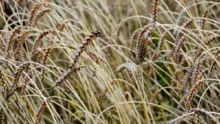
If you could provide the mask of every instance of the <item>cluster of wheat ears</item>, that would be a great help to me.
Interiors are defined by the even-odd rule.
[[[183,123],[190,124],[220,124],[220,45],[219,39],[220,31],[220,2],[205,0],[110,0],[39,0],[32,1],[23,0],[3,0],[0,5],[1,30],[0,41],[0,124],[72,124],[76,123],[113,124],[139,124],[143,123],[150,124],[166,123],[175,124]]]

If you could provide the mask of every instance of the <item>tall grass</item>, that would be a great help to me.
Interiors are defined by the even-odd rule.
[[[193,123],[200,124],[213,123],[220,124],[220,81],[219,64],[220,5],[218,1],[203,0],[199,1],[193,0],[82,0],[36,0],[35,2],[26,0],[20,1],[1,1],[0,16],[1,20],[0,55],[0,120],[1,124],[42,124],[70,124],[74,123],[115,124],[139,124],[144,123],[148,124],[169,123],[175,124],[184,123],[189,124]]]

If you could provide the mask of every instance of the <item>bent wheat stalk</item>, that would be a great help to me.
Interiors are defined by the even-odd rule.
[[[59,85],[71,75],[73,74],[71,73],[75,73],[79,71],[80,69],[80,67],[75,67],[75,65],[78,61],[81,55],[85,50],[88,45],[96,38],[99,37],[104,36],[104,34],[98,31],[97,32],[93,32],[87,37],[85,39],[83,43],[83,44],[80,45],[78,49],[75,53],[73,57],[73,61],[68,70],[62,74],[62,76],[58,78],[55,82],[55,86],[58,86]]]

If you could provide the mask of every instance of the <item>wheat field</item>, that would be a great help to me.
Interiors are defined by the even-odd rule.
[[[0,124],[220,124],[220,24],[220,0],[215,0],[0,0],[0,105]]]

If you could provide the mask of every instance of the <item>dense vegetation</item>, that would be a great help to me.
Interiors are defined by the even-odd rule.
[[[212,0],[33,0],[2,0],[0,10],[0,93],[0,124],[72,124],[76,123],[97,124],[156,124],[163,123],[177,124],[181,123],[185,124],[220,124],[220,45],[219,39],[220,31],[220,2]]]

